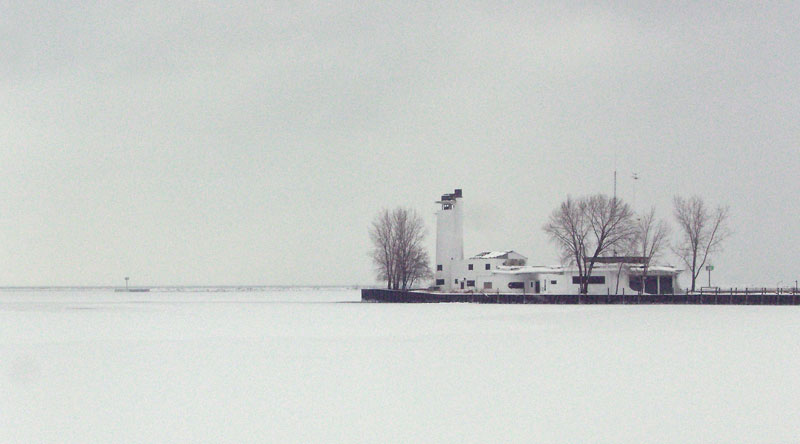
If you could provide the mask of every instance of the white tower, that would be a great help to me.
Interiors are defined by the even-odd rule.
[[[441,200],[435,203],[442,205],[437,214],[436,260],[435,285],[444,291],[452,291],[455,287],[454,280],[455,273],[464,258],[463,251],[463,239],[462,194],[462,189],[456,189],[454,193],[442,195]]]

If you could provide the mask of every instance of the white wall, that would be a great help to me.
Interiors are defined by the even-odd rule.
[[[449,201],[452,205],[451,209],[446,210],[441,207],[437,212],[436,257],[436,263],[434,266],[435,279],[444,279],[444,285],[440,286],[443,290],[449,291],[455,288],[454,284],[455,272],[463,260],[463,221],[462,200],[455,197],[453,201]],[[437,271],[438,265],[442,265],[442,271]]]
[[[482,267],[477,267],[477,261],[473,260],[467,260],[460,264],[458,269],[454,272],[451,291],[462,291],[460,282],[465,281],[463,291],[535,294],[535,281],[540,281],[540,294],[579,294],[580,286],[573,283],[572,279],[577,273],[568,271],[562,274],[556,273],[532,273],[510,274],[487,271]],[[617,268],[610,268],[606,269],[594,269],[592,276],[604,276],[606,282],[602,284],[589,284],[588,289],[588,294],[596,295],[621,293],[630,294],[636,293],[629,286],[628,270],[623,269],[619,276],[619,286],[617,290]],[[509,282],[524,282],[524,288],[508,288]],[[492,289],[484,289],[484,282],[492,282]],[[475,286],[470,288],[466,285],[469,280],[475,280]],[[476,263],[473,271],[468,270],[467,263]],[[679,291],[676,287],[675,292]]]

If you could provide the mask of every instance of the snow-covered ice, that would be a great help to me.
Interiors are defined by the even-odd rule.
[[[756,306],[556,306],[338,303],[359,300],[358,290],[310,290],[203,293],[136,293],[40,291],[0,292],[0,443],[58,442],[81,443],[187,442],[370,443],[452,442],[763,443],[797,442],[800,430],[800,307]]]

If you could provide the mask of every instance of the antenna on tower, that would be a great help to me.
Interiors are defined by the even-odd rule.
[[[613,195],[614,201],[616,201],[617,193],[617,154],[616,149],[615,147],[614,156],[614,170],[613,191]]]

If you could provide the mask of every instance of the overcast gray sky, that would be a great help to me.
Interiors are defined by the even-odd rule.
[[[0,285],[120,284],[126,275],[143,284],[345,284],[374,282],[366,229],[380,207],[411,206],[426,218],[432,257],[436,197],[455,188],[464,188],[466,254],[488,249],[516,249],[536,264],[557,263],[557,253],[540,229],[553,208],[567,196],[612,191],[613,169],[619,169],[619,194],[640,209],[656,204],[660,216],[671,218],[671,196],[698,194],[713,204],[730,204],[733,236],[715,260],[717,284],[787,285],[800,277],[800,180],[800,2],[606,2],[415,2],[303,2],[28,1],[0,0]]]

